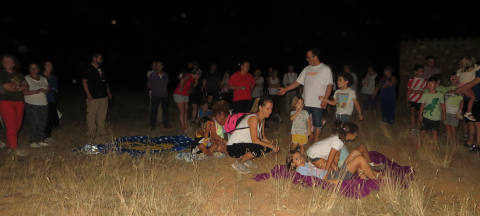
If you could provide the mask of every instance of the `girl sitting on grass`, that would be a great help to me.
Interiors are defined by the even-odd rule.
[[[291,127],[292,142],[291,151],[295,151],[299,146],[301,154],[304,154],[304,147],[308,141],[308,137],[312,135],[312,125],[311,118],[309,114],[304,108],[304,99],[294,96],[292,100],[291,107],[290,120],[292,120],[292,129]]]
[[[372,170],[370,166],[376,166],[370,159],[367,149],[363,144],[349,154],[344,145],[345,142],[355,140],[358,135],[358,126],[351,122],[341,122],[337,120],[336,123],[336,127],[332,136],[323,140],[317,142],[310,146],[306,152],[309,159],[317,168],[330,171],[329,178],[337,178],[342,171],[347,171],[344,179],[348,179],[352,177],[352,175],[360,169],[361,169],[367,178],[376,178],[377,173]]]
[[[203,153],[208,156],[214,155],[214,152],[226,153],[226,144],[227,142],[223,127],[226,118],[229,112],[228,107],[222,100],[213,105],[213,115],[212,120],[207,120],[203,123],[201,127],[197,132],[197,139],[196,146],[192,149],[192,153],[196,154]]]

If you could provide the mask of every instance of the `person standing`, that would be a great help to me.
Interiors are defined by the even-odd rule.
[[[173,98],[180,112],[179,115],[182,131],[183,129],[186,134],[188,125],[187,123],[189,97],[194,80],[194,78],[191,72],[192,70],[188,69],[184,72],[179,74],[178,78],[180,81],[173,93]],[[189,68],[191,64],[190,62],[188,66]]]
[[[21,127],[24,113],[24,98],[23,91],[27,89],[27,85],[23,76],[15,70],[17,66],[16,59],[12,56],[8,55],[4,55],[1,59],[0,83],[5,91],[4,94],[0,94],[0,114],[4,122],[6,129],[7,144],[10,151],[12,151],[18,156],[26,156],[26,151],[17,148],[18,142],[18,133]]]
[[[253,90],[252,91],[252,98],[259,98],[263,96],[264,96],[264,78],[260,69],[256,69],[254,73],[255,75],[254,80],[255,78],[255,86]]]
[[[356,93],[357,93],[358,87],[358,78],[355,72],[352,72],[351,67],[350,65],[344,65],[344,71],[345,73],[349,73],[353,78],[353,83],[352,83],[350,88]]]
[[[163,118],[163,124],[165,128],[170,128],[168,118],[168,92],[167,88],[169,81],[169,77],[167,73],[163,70],[164,66],[162,62],[158,60],[154,60],[155,65],[153,73],[150,74],[147,85],[150,90],[151,94],[151,109],[150,122],[151,130],[154,130],[156,126],[158,112],[158,108],[161,104],[162,110]]]
[[[333,85],[332,71],[331,71],[330,67],[320,61],[320,53],[318,49],[311,49],[307,51],[306,59],[309,65],[305,67],[295,82],[284,88],[280,88],[279,95],[284,95],[285,93],[302,85],[304,86],[303,98],[305,99],[305,108],[312,116],[312,120],[315,131],[314,140],[317,141],[320,139],[320,134],[322,126],[322,116],[328,102],[319,99],[324,97],[329,98],[332,91]]]
[[[47,125],[45,131],[45,141],[48,142],[51,138],[51,134],[54,129],[59,126],[59,120],[57,110],[57,104],[58,86],[58,82],[56,77],[53,73],[53,63],[50,61],[45,61],[43,64],[43,76],[47,79],[48,83],[48,91],[47,95],[48,109],[48,116]]]
[[[288,70],[288,72],[284,74],[283,79],[283,86],[285,87],[290,85],[295,82],[298,77],[298,74],[294,72],[294,67],[293,65],[289,65]],[[291,101],[292,101],[294,96],[297,96],[297,90],[293,91],[291,91],[287,93],[286,92],[285,104],[286,106],[285,107],[287,111],[290,110],[291,106]]]
[[[441,73],[440,69],[439,69],[435,66],[436,60],[434,56],[427,56],[426,58],[426,62],[424,68],[424,72],[423,76],[424,80],[427,80],[434,75],[440,75]]]
[[[48,117],[48,105],[47,96],[49,87],[47,79],[39,74],[40,70],[39,64],[33,63],[29,65],[29,75],[24,76],[28,86],[28,89],[24,91],[25,105],[25,115],[27,124],[29,127],[30,147],[35,148],[46,146],[49,145],[44,141],[45,137],[45,129],[47,125]]]
[[[250,103],[252,98],[251,94],[252,90],[255,85],[255,80],[253,76],[249,72],[250,64],[247,60],[240,63],[240,70],[234,73],[230,78],[228,83],[230,89],[233,89],[233,107],[235,113],[244,113],[250,111]]]
[[[374,66],[369,66],[368,69],[367,74],[363,80],[362,83],[361,94],[361,98],[362,110],[366,113],[364,114],[372,113],[372,117],[376,115],[376,101],[373,96],[377,79],[377,74],[373,67]]]
[[[92,143],[98,137],[106,139],[107,133],[105,124],[108,106],[108,100],[113,97],[109,88],[107,76],[101,67],[104,59],[100,53],[94,52],[91,57],[91,64],[87,68],[82,77],[82,83],[84,91],[86,95],[87,113],[86,117],[87,121],[87,135]]]
[[[395,120],[395,109],[396,91],[397,79],[392,75],[393,69],[391,66],[386,66],[384,70],[384,75],[380,81],[379,81],[378,85],[375,90],[374,97],[380,92],[381,103],[382,117],[383,122],[389,124],[393,124]]]
[[[210,66],[210,68],[209,73],[205,75],[206,84],[207,100],[210,106],[211,105],[212,105],[214,98],[218,96],[219,94],[220,88],[221,78],[220,74],[217,73],[217,64],[213,63]]]

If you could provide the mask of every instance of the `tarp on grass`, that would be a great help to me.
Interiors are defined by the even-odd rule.
[[[193,139],[186,136],[180,135],[178,136],[161,136],[157,137],[141,136],[133,136],[123,137],[117,138],[114,142],[110,144],[86,145],[76,150],[90,154],[115,152],[118,153],[127,153],[133,156],[140,156],[148,152],[152,154],[164,152],[169,151],[181,151],[185,149],[190,148],[193,143]]]
[[[304,176],[293,170],[289,170],[285,165],[276,165],[271,171],[270,173],[262,173],[255,176],[253,180],[262,181],[269,179],[270,177],[292,179],[293,184],[300,184],[309,187],[315,186],[325,188],[333,186],[325,180],[319,178],[308,176]],[[339,189],[339,193],[348,197],[357,198],[365,197],[371,192],[379,189],[379,180],[363,180],[357,177],[355,178],[343,181]],[[408,166],[401,166],[398,164],[393,162],[381,153],[374,151],[370,151],[369,156],[373,162],[385,164],[386,169],[389,169],[393,176],[397,177],[400,182],[407,183],[408,181],[413,180],[413,170]],[[406,187],[409,186],[405,184],[402,186]],[[387,170],[383,170],[380,172],[384,172]]]

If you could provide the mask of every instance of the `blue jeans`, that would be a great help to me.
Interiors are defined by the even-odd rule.
[[[376,99],[373,98],[373,95],[365,94],[362,93],[361,96],[362,106],[362,110],[364,111],[375,110],[376,108]]]
[[[321,128],[322,126],[322,122],[323,110],[322,108],[314,107],[309,107],[305,106],[304,108],[308,113],[312,115],[312,123],[313,127],[317,128]]]
[[[164,126],[167,127],[169,126],[168,121],[168,98],[166,97],[152,96],[151,99],[151,108],[150,125],[155,128],[156,124],[158,112],[158,108],[160,104],[162,106],[163,122]]]
[[[343,114],[336,114],[336,119],[341,121],[342,122],[349,122],[351,118],[351,115]]]
[[[44,140],[45,136],[45,130],[47,125],[48,111],[48,105],[34,105],[26,103],[25,104],[25,119],[28,126],[28,130],[29,134],[30,142],[40,142]]]
[[[394,123],[395,119],[395,91],[394,87],[388,87],[390,88],[386,88],[382,89],[380,94],[381,98],[382,116],[382,120],[387,123],[392,124]]]

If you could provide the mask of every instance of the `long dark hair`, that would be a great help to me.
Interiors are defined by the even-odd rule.
[[[335,127],[333,130],[333,134],[336,134],[344,143],[346,140],[346,135],[350,133],[350,134],[354,133],[358,133],[359,128],[358,127],[355,123],[351,122],[344,122],[337,120],[335,122]]]

